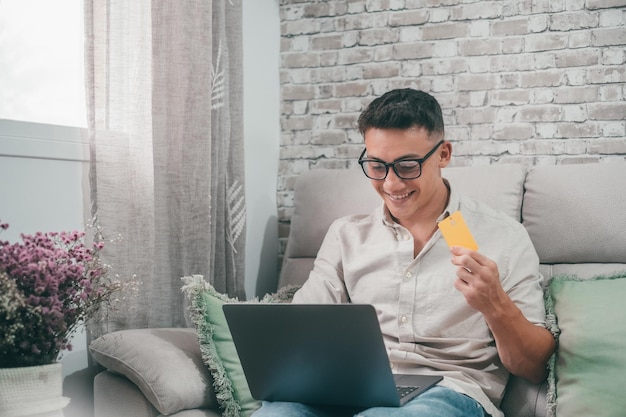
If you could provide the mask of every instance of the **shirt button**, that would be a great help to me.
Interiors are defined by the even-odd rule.
[[[407,278],[411,278],[413,276],[412,271],[411,273],[410,271],[406,273],[405,276]]]
[[[406,323],[408,320],[406,316],[404,314],[400,319],[401,323]]]

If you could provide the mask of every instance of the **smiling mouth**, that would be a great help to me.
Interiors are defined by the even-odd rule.
[[[414,192],[408,192],[410,193],[398,194],[392,194],[386,193],[387,197],[391,200],[396,201],[401,201],[406,199],[410,197],[413,193]]]

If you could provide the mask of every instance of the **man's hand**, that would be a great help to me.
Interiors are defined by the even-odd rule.
[[[494,261],[475,251],[457,246],[451,247],[452,259],[452,264],[458,266],[457,273],[457,279],[455,282],[455,288],[463,294],[468,304],[473,308],[485,314],[503,303],[508,298],[501,284],[497,265]]]

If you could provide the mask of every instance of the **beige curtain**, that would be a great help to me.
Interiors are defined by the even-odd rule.
[[[142,283],[137,295],[126,299],[119,311],[111,313],[106,321],[90,326],[91,336],[127,328],[185,326],[185,315],[180,277],[200,273],[221,292],[244,299],[244,262],[245,215],[242,108],[241,0],[85,0],[86,70],[91,161],[90,181],[92,209],[107,239],[121,235],[121,241],[106,245],[103,257],[124,280],[136,275]]]

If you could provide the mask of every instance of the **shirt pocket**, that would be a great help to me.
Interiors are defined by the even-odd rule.
[[[468,305],[463,295],[454,286],[455,276],[433,275],[427,282],[427,293],[426,297],[427,303],[428,327],[424,336],[439,338],[462,338],[481,339],[490,338],[490,332],[482,314]]]

